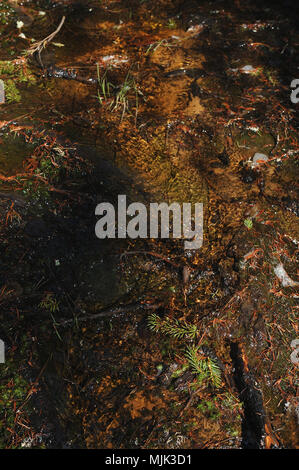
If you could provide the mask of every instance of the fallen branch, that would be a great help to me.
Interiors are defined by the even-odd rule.
[[[60,78],[68,80],[73,80],[89,85],[97,85],[99,81],[95,78],[88,78],[78,75],[70,68],[69,70],[51,65],[52,66],[46,67],[42,66],[44,72],[47,77],[54,78]]]
[[[64,15],[61,20],[59,25],[55,31],[45,38],[44,39],[33,44],[26,52],[27,55],[32,55],[36,53],[38,53],[38,57],[41,65],[43,68],[43,64],[41,58],[41,53],[45,48],[53,39],[59,32],[61,29],[65,21],[66,17]]]
[[[87,315],[83,317],[78,317],[60,322],[55,322],[55,326],[61,326],[75,322],[80,321],[84,321],[95,320],[100,318],[104,318],[108,316],[111,316],[119,314],[123,314],[128,312],[132,310],[140,309],[151,310],[155,310],[162,306],[162,303],[153,304],[139,303],[133,303],[125,305],[119,307],[107,309],[108,310],[103,310],[95,314]]]

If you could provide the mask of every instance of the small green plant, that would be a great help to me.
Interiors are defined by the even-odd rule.
[[[50,311],[52,313],[59,311],[59,303],[52,293],[48,293],[42,301],[40,302],[39,306],[42,310],[43,309]]]
[[[228,392],[227,391],[224,395],[223,400],[223,406],[226,407],[231,410],[236,410],[241,412],[242,406],[240,401],[237,397],[232,394]]]
[[[0,61],[0,74],[3,75],[10,75],[14,74],[15,70],[15,66],[13,62],[9,61]]]
[[[5,93],[6,101],[9,103],[15,102],[19,102],[21,101],[21,97],[20,93],[15,84],[13,80],[9,79],[4,81],[5,89]]]
[[[250,218],[248,218],[244,220],[244,224],[249,230],[252,229],[253,225],[252,219]]]
[[[108,82],[107,73],[109,69],[106,69],[102,76],[101,76],[98,64],[97,65],[97,76],[99,88],[97,97],[99,102],[101,105],[109,98],[111,98],[110,109],[114,111],[120,108],[122,109],[121,121],[124,116],[129,109],[129,99],[130,95],[134,94],[135,98],[136,117],[137,119],[138,107],[138,97],[144,95],[139,89],[136,83],[135,79],[132,75],[130,71],[127,74],[124,81],[120,86],[116,86],[109,81]]]
[[[153,52],[155,52],[159,47],[163,46],[169,48],[174,47],[174,45],[173,45],[166,40],[167,39],[163,39],[155,42],[151,44],[150,45],[146,51],[145,54],[146,56]]]
[[[11,22],[15,19],[15,11],[5,0],[1,2],[0,7],[0,25],[6,25]]]
[[[26,196],[27,196],[33,201],[41,203],[42,202],[48,202],[50,198],[50,195],[47,187],[46,184],[42,183],[38,183],[32,178],[29,179],[24,181],[23,180],[23,184],[22,193]]]
[[[176,21],[172,18],[170,19],[169,19],[167,23],[167,27],[170,29],[175,29],[177,26]]]
[[[112,105],[112,109],[115,110],[122,107],[122,113],[121,120],[123,119],[124,115],[129,109],[129,93],[135,94],[136,112],[136,118],[138,111],[138,97],[139,95],[143,96],[142,92],[139,89],[134,78],[129,71],[127,74],[123,83],[118,89],[114,102]]]
[[[188,346],[188,347],[185,353],[185,357],[187,360],[192,370],[196,373],[199,384],[213,385],[216,388],[220,388],[222,383],[221,376],[221,371],[218,365],[212,358],[206,357],[199,353],[199,348],[195,346]]]
[[[277,86],[279,82],[276,76],[275,77],[275,73],[269,70],[265,70],[265,74],[270,83],[274,86]]]
[[[108,70],[107,68],[102,76],[101,77],[100,72],[99,66],[97,63],[97,77],[99,86],[98,95],[98,99],[100,104],[102,105],[104,100],[108,98],[110,98],[111,92],[111,91],[114,87],[114,85],[107,80],[107,74]]]
[[[183,364],[183,366],[176,370],[175,370],[171,376],[171,379],[175,379],[179,377],[185,372],[189,369],[189,365],[186,363],[187,364]]]
[[[150,329],[156,332],[160,332],[171,336],[177,339],[182,339],[186,338],[191,340],[196,338],[198,332],[196,325],[189,324],[186,322],[180,322],[179,320],[173,319],[168,318],[162,319],[154,313],[149,316],[148,320],[148,324]]]
[[[61,146],[57,146],[52,149],[51,153],[45,152],[39,163],[39,166],[34,173],[39,174],[52,183],[57,183],[62,172],[64,167],[65,160],[65,151]]]
[[[214,399],[209,400],[205,402],[201,402],[201,403],[197,405],[197,408],[206,416],[213,420],[219,419],[218,418],[220,414],[220,411],[217,406],[217,397],[214,397]]]
[[[15,82],[20,83],[18,82],[35,83],[36,79],[31,71],[26,60],[24,59],[17,61],[19,60],[13,61],[6,60],[4,61],[0,61],[0,76],[6,75],[7,76],[13,77]]]

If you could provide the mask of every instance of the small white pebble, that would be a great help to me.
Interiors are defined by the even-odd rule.
[[[299,283],[292,280],[289,276],[285,270],[283,265],[281,264],[283,263],[279,263],[274,269],[274,272],[280,281],[283,287],[295,286],[299,285]]]
[[[268,156],[262,153],[256,152],[253,157],[252,168],[253,166],[253,168],[258,166],[264,162],[268,161]]]
[[[251,65],[245,65],[247,66],[243,66],[240,70],[241,72],[246,73],[250,73],[254,71],[256,69]]]

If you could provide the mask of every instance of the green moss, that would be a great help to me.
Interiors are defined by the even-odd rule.
[[[173,379],[175,379],[181,376],[185,371],[189,369],[189,365],[188,364],[184,364],[182,367],[173,372],[172,376],[170,377]]]
[[[0,77],[2,78],[5,85],[6,100],[8,103],[17,102],[21,102],[21,95],[19,90],[17,86],[20,83],[25,83],[32,84],[36,82],[35,78],[26,64],[26,68],[22,65],[14,63],[16,62],[5,60],[7,61],[0,61]]]
[[[32,179],[29,179],[23,183],[23,191],[22,189],[23,194],[27,196],[33,201],[41,203],[43,202],[47,202],[49,199],[49,192],[46,185],[41,183],[41,184],[36,185],[36,181]]]
[[[15,73],[15,65],[10,61],[0,61],[0,74],[3,75],[11,75]]]
[[[0,368],[0,448],[2,449],[11,446],[13,437],[12,430],[21,438],[25,437],[26,429],[16,423],[16,414],[25,401],[30,387],[30,385],[22,376],[19,366],[25,358],[22,357],[21,361],[13,357],[7,359],[5,364]],[[25,405],[22,411],[28,413],[28,407]]]
[[[177,26],[176,21],[173,19],[169,19],[166,26],[170,29],[175,29]]]
[[[220,415],[220,411],[218,407],[217,406],[217,398],[215,397],[205,402],[201,402],[197,407],[201,412],[203,414],[208,418],[212,420],[217,420]]]
[[[18,75],[17,80],[21,83],[25,83],[32,84],[36,83],[36,79],[29,69],[27,67],[26,72],[26,74],[22,68],[21,67],[18,71]]]
[[[9,5],[8,5],[7,1],[3,0],[2,0],[0,6],[0,25],[6,25],[13,21],[15,17],[15,10]]]
[[[5,86],[5,91],[6,101],[9,103],[16,102],[20,102],[21,100],[21,95],[14,82],[14,80],[9,79],[4,82]]]

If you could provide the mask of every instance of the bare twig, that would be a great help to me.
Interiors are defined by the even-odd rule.
[[[89,315],[82,317],[77,317],[73,319],[65,320],[56,324],[56,326],[61,326],[75,322],[80,321],[97,320],[95,319],[103,318],[119,314],[123,314],[128,312],[132,310],[140,309],[151,310],[155,310],[161,307],[161,303],[154,304],[138,303],[133,303],[125,305],[111,309],[103,310],[98,313]]]
[[[66,17],[64,15],[61,20],[59,25],[55,31],[42,40],[35,43],[26,51],[27,56],[28,55],[32,55],[36,53],[38,53],[38,57],[41,65],[43,67],[42,61],[41,58],[41,53],[45,48],[53,39],[59,32],[61,29],[65,21]]]

